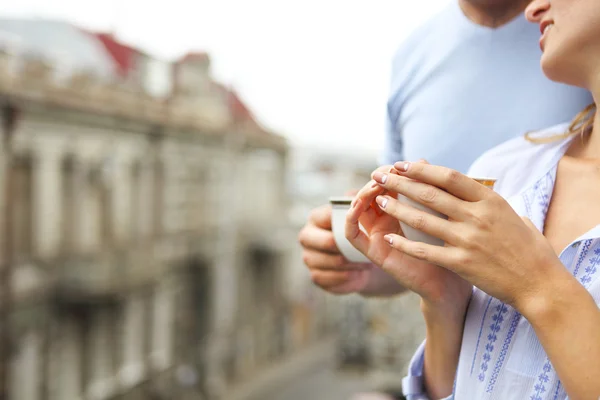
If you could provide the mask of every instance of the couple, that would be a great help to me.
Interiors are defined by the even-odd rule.
[[[373,181],[360,190],[347,217],[346,237],[375,264],[359,266],[343,273],[349,278],[340,292],[355,291],[374,294],[393,293],[399,284],[421,296],[421,309],[426,325],[426,340],[415,354],[403,383],[403,391],[409,400],[432,399],[549,399],[594,400],[600,397],[600,124],[595,105],[590,105],[571,123],[528,134],[500,145],[487,152],[472,165],[467,175],[495,177],[498,181],[494,192],[455,170],[421,162],[399,162],[379,169],[372,174]],[[600,98],[600,3],[596,0],[534,0],[524,11],[528,20],[539,25],[542,51],[541,67],[550,80],[589,89],[596,100]],[[410,241],[402,236],[399,220],[446,242],[443,248]],[[403,205],[396,200],[396,194],[402,194],[448,216],[445,220]],[[357,229],[359,221],[366,227],[366,234]],[[374,212],[373,199],[382,213]]]

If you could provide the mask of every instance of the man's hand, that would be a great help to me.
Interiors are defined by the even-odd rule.
[[[339,252],[332,232],[331,221],[332,209],[330,205],[324,205],[313,210],[310,215],[307,223],[300,232],[298,238],[300,243],[303,247],[303,260],[310,271],[312,280],[316,285],[333,294],[346,294],[364,291],[369,283],[369,276],[374,268],[371,264],[361,264],[351,263]]]

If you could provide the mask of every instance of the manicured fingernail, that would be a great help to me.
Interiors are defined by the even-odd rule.
[[[407,171],[409,170],[410,163],[406,162],[398,162],[394,164],[394,166],[397,170],[406,172]]]
[[[356,197],[352,200],[351,204],[351,208],[355,208],[357,204],[358,200],[358,198]]]
[[[375,172],[373,175],[373,179],[377,182],[384,185],[387,180],[387,174],[386,174],[379,172]]]
[[[388,198],[383,196],[377,196],[376,200],[378,205],[383,209],[387,206],[388,200]]]
[[[378,186],[380,185],[375,181],[373,180],[370,182],[372,182],[370,187],[373,188],[377,187]]]
[[[384,239],[388,244],[393,245],[393,237],[390,235],[386,235],[385,234]]]

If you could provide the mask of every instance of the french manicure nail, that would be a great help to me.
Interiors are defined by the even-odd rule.
[[[386,207],[388,202],[388,198],[387,197],[379,196],[376,199],[378,205],[383,209]]]
[[[381,184],[385,184],[387,180],[387,174],[386,174],[379,172],[375,172],[373,175],[373,179],[377,182]]]
[[[385,241],[389,243],[387,244],[393,245],[393,240],[392,236],[388,235],[385,235],[384,238]]]
[[[394,164],[394,167],[398,170],[403,171],[405,172],[409,170],[410,163],[406,162],[398,162]]]

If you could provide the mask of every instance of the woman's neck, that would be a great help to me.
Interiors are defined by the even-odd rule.
[[[467,18],[476,24],[487,27],[494,28],[498,28],[508,23],[524,11],[531,0],[509,1],[502,1],[497,4],[492,1],[486,2],[479,0],[459,0],[460,7]]]
[[[594,160],[600,163],[600,110],[598,107],[600,99],[600,73],[595,75],[598,79],[592,79],[590,87],[591,87],[591,93],[596,105],[594,120],[590,133],[586,135],[586,139],[584,142],[582,152],[583,157],[590,160]]]
[[[575,137],[570,146],[566,154],[568,156],[589,163],[589,162],[600,165],[600,112],[595,109],[595,118],[592,127],[586,132],[577,133],[578,137]]]
[[[600,164],[600,111],[596,106],[595,119],[593,125],[591,134],[589,135],[587,144],[586,149],[586,157],[588,158],[597,160]]]

